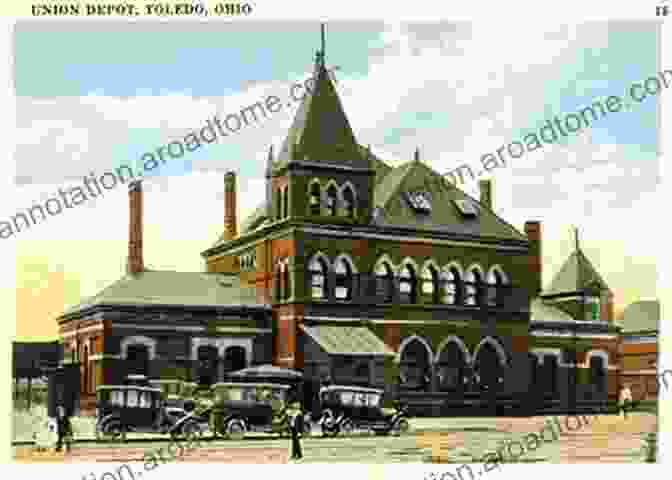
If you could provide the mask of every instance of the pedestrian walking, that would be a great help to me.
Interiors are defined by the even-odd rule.
[[[289,422],[290,420],[291,446],[291,460],[299,460],[303,457],[300,440],[303,429],[303,410],[301,405],[297,401],[290,406],[290,415]]]
[[[628,384],[624,384],[621,389],[619,393],[619,403],[620,413],[623,415],[624,419],[627,419],[627,410],[631,407],[632,401],[632,395]]]
[[[65,451],[69,452],[71,447],[72,433],[72,427],[68,413],[63,405],[57,405],[57,420],[56,424],[57,428],[57,438],[56,451],[61,451],[65,442]]]

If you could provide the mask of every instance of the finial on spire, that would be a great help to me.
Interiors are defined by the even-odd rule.
[[[321,57],[324,61],[326,51],[325,48],[326,48],[325,43],[325,24],[321,22]]]
[[[575,251],[578,252],[579,250],[579,232],[578,227],[575,226],[574,228],[575,244]]]
[[[416,148],[415,152],[414,153],[414,160],[415,162],[419,162],[420,160],[419,148]]]

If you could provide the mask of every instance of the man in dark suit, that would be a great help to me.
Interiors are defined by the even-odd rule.
[[[290,429],[292,442],[291,459],[296,460],[300,460],[303,456],[300,441],[300,436],[303,431],[303,409],[299,402],[294,402],[290,407]]]
[[[58,438],[56,447],[56,451],[61,451],[64,442],[65,444],[65,451],[69,453],[71,445],[72,429],[70,419],[66,410],[62,405],[58,405],[57,410],[57,432]]]

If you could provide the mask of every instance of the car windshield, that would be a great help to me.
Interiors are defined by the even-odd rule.
[[[110,399],[109,401],[110,405],[122,407],[124,406],[124,391],[122,390],[114,390],[110,392]]]
[[[352,405],[354,398],[354,393],[351,391],[344,391],[339,393],[341,394],[339,395],[341,403],[344,405]]]

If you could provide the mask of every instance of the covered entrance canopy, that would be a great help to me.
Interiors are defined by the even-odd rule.
[[[377,356],[381,355],[390,356],[396,355],[386,344],[367,328],[362,326],[345,326],[323,325],[310,326],[302,325],[301,327],[305,333],[309,336],[328,354],[333,355],[362,355]]]

